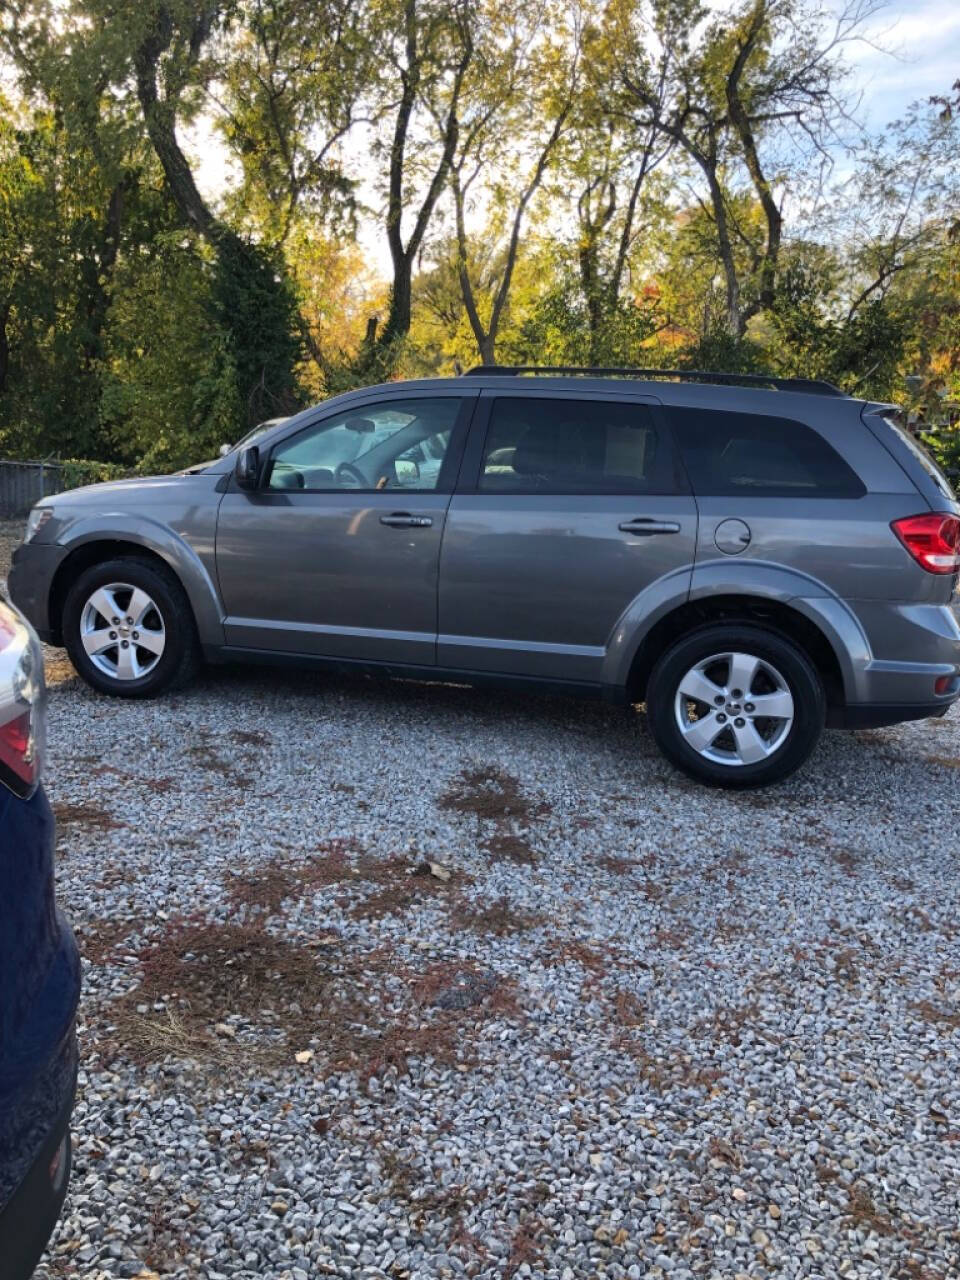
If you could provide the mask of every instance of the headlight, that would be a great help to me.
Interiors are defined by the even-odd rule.
[[[39,785],[45,748],[45,707],[46,697],[42,652],[35,633],[17,611],[0,602],[0,783],[25,799],[31,796]]]
[[[32,540],[53,516],[53,507],[35,506],[29,514],[23,542],[27,543]]]

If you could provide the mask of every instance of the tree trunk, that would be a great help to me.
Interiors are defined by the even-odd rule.
[[[405,246],[402,239],[403,187],[407,139],[420,85],[425,55],[419,46],[417,0],[405,0],[404,21],[406,66],[401,70],[401,93],[398,105],[390,156],[388,201],[386,227],[393,268],[393,278],[388,315],[378,339],[378,347],[388,347],[409,332],[411,320],[411,287],[412,269],[440,196],[449,176],[459,136],[459,102],[464,78],[473,56],[473,45],[467,32],[454,74],[443,124],[442,151],[419,209],[414,226]]]
[[[387,317],[378,339],[379,346],[384,347],[388,346],[394,341],[405,336],[409,332],[412,316],[412,265],[410,259],[405,256],[394,265],[393,282],[391,288]]]
[[[775,300],[777,271],[782,234],[782,216],[762,167],[750,117],[740,95],[740,84],[745,66],[760,37],[767,14],[765,0],[758,0],[743,42],[725,85],[725,95],[731,122],[742,146],[745,162],[755,191],[761,205],[766,223],[766,241],[760,263],[760,279],[757,299],[751,308],[751,314],[771,308]],[[747,317],[741,317],[742,324]]]
[[[101,337],[107,318],[110,302],[108,288],[118,257],[122,225],[124,202],[127,191],[138,182],[135,174],[127,173],[116,185],[111,192],[104,223],[103,246],[98,259],[90,262],[89,281],[89,291],[86,308],[86,336],[82,352],[84,364],[88,367],[101,356]]]
[[[157,86],[158,63],[161,57],[169,48],[174,34],[172,18],[164,7],[157,14],[154,29],[136,51],[134,59],[137,93],[150,141],[159,160],[172,197],[184,221],[213,243],[218,239],[216,219],[206,205],[196,185],[188,162],[181,149],[176,136],[176,116],[177,100],[160,99]],[[202,36],[199,30],[195,39],[199,42]]]
[[[745,325],[741,304],[740,289],[723,192],[715,167],[702,165],[708,182],[715,219],[718,247],[725,278],[726,296],[726,315],[727,327],[732,337],[739,339],[743,336]]]

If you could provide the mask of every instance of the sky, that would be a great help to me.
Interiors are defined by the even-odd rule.
[[[850,47],[848,57],[855,70],[855,79],[863,95],[862,107],[867,125],[877,129],[902,115],[911,102],[948,91],[953,82],[960,79],[960,0],[894,0],[870,25],[869,32],[877,42],[892,53],[882,52],[863,44]]]
[[[864,29],[869,42],[850,43],[845,54],[851,69],[851,91],[860,97],[859,117],[871,132],[879,132],[884,126],[901,117],[912,102],[948,92],[953,82],[960,78],[960,0],[890,0]],[[201,123],[183,140],[197,167],[198,184],[206,197],[215,203],[229,176],[224,149],[208,125]],[[384,238],[375,223],[366,219],[361,226],[361,241],[372,267],[386,279],[390,274],[390,262]],[[824,0],[825,8],[838,12],[849,0]],[[364,197],[373,200],[372,184],[367,183]],[[717,8],[725,8],[731,0],[714,0]]]

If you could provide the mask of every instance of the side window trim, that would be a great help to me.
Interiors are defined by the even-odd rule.
[[[263,463],[264,475],[268,474],[277,452],[328,421],[334,421],[348,413],[361,413],[383,405],[401,403],[405,400],[420,401],[427,399],[459,401],[459,408],[451,428],[451,437],[439,472],[437,486],[428,489],[406,488],[383,489],[369,488],[339,488],[271,489],[265,486],[257,491],[261,497],[277,495],[287,498],[298,495],[315,494],[388,494],[399,496],[405,494],[452,494],[459,469],[465,441],[478,398],[478,391],[470,389],[432,392],[422,389],[416,392],[387,394],[355,401],[334,411],[318,412],[316,417],[273,442]]]
[[[480,480],[491,423],[494,402],[498,399],[532,398],[537,400],[584,401],[588,403],[637,404],[648,409],[662,446],[669,449],[674,482],[671,489],[651,490],[635,496],[690,496],[693,491],[674,434],[665,420],[662,401],[654,396],[612,392],[593,393],[531,387],[485,389],[481,391],[474,415],[455,490],[456,494],[489,494],[499,496],[524,496],[524,492],[517,490],[485,490],[480,487]],[[628,491],[609,490],[594,496],[631,496]],[[575,491],[570,493],[542,494],[541,496],[575,496]],[[592,496],[587,492],[579,491],[581,496]]]

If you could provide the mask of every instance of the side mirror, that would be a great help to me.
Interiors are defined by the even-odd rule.
[[[257,446],[247,446],[240,451],[235,467],[235,476],[238,488],[249,491],[255,490],[259,487],[260,469],[260,461],[259,450]]]

